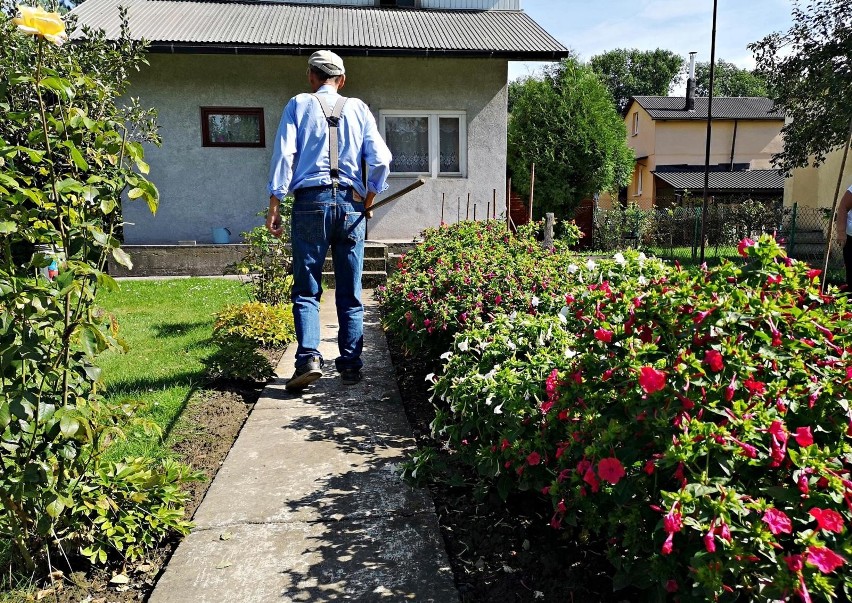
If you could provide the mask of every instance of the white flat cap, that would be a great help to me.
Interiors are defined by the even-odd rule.
[[[333,52],[326,50],[321,50],[313,53],[308,60],[309,65],[318,68],[330,76],[337,76],[345,74],[345,70],[342,58]]]

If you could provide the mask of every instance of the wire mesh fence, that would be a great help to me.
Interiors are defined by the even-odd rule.
[[[830,210],[794,206],[784,207],[781,201],[746,200],[738,203],[709,203],[707,213],[705,255],[706,260],[738,259],[737,243],[744,238],[755,238],[765,233],[773,234],[785,243],[788,255],[816,266],[822,266],[826,234],[833,234]],[[598,251],[611,251],[628,247],[639,248],[660,257],[687,263],[697,262],[700,256],[702,208],[700,204],[674,206],[658,200],[656,209],[644,210],[635,206],[606,210],[596,209],[594,216],[594,249]],[[843,267],[842,252],[833,245],[829,268],[836,269]]]

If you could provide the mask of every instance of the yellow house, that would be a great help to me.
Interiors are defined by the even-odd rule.
[[[818,167],[810,167],[793,170],[790,178],[785,182],[784,193],[784,207],[791,207],[795,203],[801,208],[832,209],[837,186],[837,181],[843,157],[843,148],[831,153],[826,157],[826,161]],[[841,195],[852,183],[852,152],[846,162],[843,176],[841,180]]]
[[[703,192],[708,98],[694,98],[694,109],[687,109],[687,97],[638,96],[631,99],[624,116],[629,146],[635,150],[636,164],[632,180],[621,196],[621,202],[636,203],[643,208],[670,205],[686,192],[700,197]],[[710,155],[710,193],[716,195],[749,195],[755,198],[781,198],[784,185],[783,177],[771,166],[771,156],[784,148],[780,130],[784,124],[783,113],[774,110],[771,99],[759,97],[719,97],[713,99],[713,118]],[[598,205],[603,208],[611,207],[611,200],[603,196]]]

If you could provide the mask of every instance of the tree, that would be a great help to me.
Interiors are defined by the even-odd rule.
[[[672,86],[678,84],[681,80],[680,72],[684,62],[683,58],[671,51],[658,48],[652,51],[641,51],[637,49],[616,49],[591,57],[590,67],[599,75],[610,92],[620,113],[624,111],[631,97],[640,95],[663,96],[668,94]]]
[[[569,217],[580,201],[604,190],[615,190],[628,183],[634,168],[634,152],[628,147],[625,127],[622,119],[613,106],[609,93],[592,69],[571,57],[545,72],[543,79],[529,78],[520,82],[509,123],[508,142],[508,160],[516,189],[525,195],[530,191],[530,164],[536,163],[534,212],[540,216],[549,210],[561,217]]]
[[[803,8],[798,1],[792,12],[793,24],[787,33],[776,32],[749,46],[755,56],[757,64],[756,70],[766,79],[774,101],[783,108],[788,120],[782,131],[785,143],[783,151],[774,157],[775,164],[788,174],[794,168],[821,164],[829,152],[845,144],[852,120],[852,61],[852,5],[846,0],[809,0]]]
[[[775,103],[784,109],[787,119],[782,131],[785,143],[783,151],[773,156],[773,163],[787,175],[795,168],[822,164],[828,153],[845,145],[848,152],[852,126],[852,59],[852,5],[846,0],[808,0],[805,4],[797,0],[792,11],[793,26],[785,33],[776,32],[749,46],[756,58],[758,72],[765,77]],[[833,204],[831,224],[835,221],[841,181],[839,176]],[[827,236],[824,269],[828,264],[833,236]],[[845,166],[841,164],[841,175]]]
[[[717,59],[714,77],[714,96],[721,97],[754,96],[767,96],[767,91],[766,79],[757,72],[738,67],[734,63],[727,62],[723,59]],[[696,80],[696,96],[703,97],[709,97],[710,61],[697,63],[695,72]]]

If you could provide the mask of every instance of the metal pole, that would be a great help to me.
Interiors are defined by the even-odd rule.
[[[477,207],[475,203],[474,202],[473,209],[473,221],[476,221],[476,213]]]
[[[445,200],[445,193],[442,193],[441,217],[441,219],[440,225],[444,225],[444,220]]]
[[[496,207],[497,203],[496,198],[497,193],[496,189],[497,188],[493,189],[493,205],[492,203],[493,208],[492,212],[493,212],[492,218],[496,220]]]
[[[700,263],[704,264],[705,256],[705,248],[706,228],[708,201],[709,177],[709,169],[711,146],[712,124],[712,104],[714,93],[715,58],[718,0],[714,0],[713,5],[713,12],[711,42],[710,75],[707,115],[707,127],[705,157],[705,169],[702,208],[701,229],[700,252]]]
[[[469,192],[467,196],[466,215],[466,220],[469,220],[470,216],[470,194]]]

